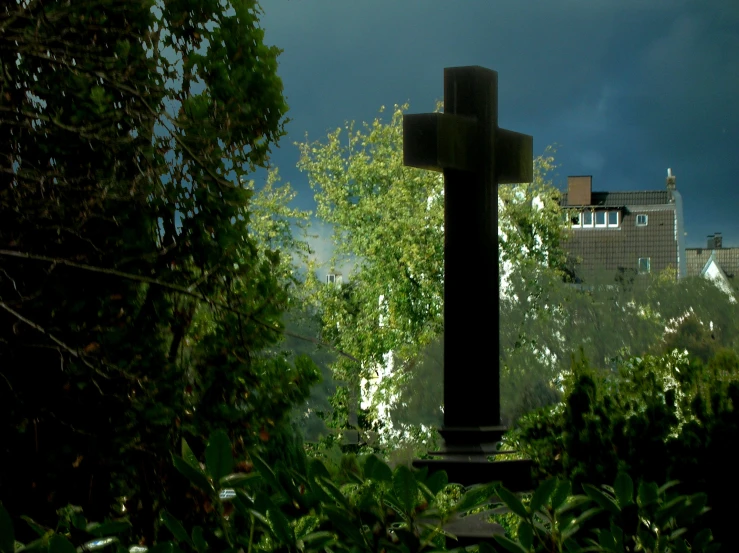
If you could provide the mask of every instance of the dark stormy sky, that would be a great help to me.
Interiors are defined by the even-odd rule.
[[[593,190],[652,190],[664,188],[667,167],[671,167],[684,198],[688,248],[704,246],[707,233],[723,232],[725,247],[739,245],[739,0],[262,0],[265,41],[284,49],[279,67],[290,109],[288,134],[271,158],[282,174],[299,192],[299,206],[312,209],[313,199],[305,176],[294,168],[299,155],[293,144],[308,132],[310,139],[321,139],[346,120],[371,121],[382,104],[388,107],[410,101],[410,113],[429,112],[443,95],[443,67],[478,65],[499,71],[499,126],[533,135],[535,155],[550,143],[559,144],[557,185],[565,188],[567,175],[593,175]]]

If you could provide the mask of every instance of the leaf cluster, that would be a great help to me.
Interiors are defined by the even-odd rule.
[[[688,494],[705,493],[713,509],[705,518],[719,540],[725,542],[731,534],[732,524],[730,511],[725,508],[724,498],[736,489],[732,480],[725,477],[724,468],[729,462],[723,449],[739,435],[736,407],[739,397],[739,357],[731,351],[722,351],[704,364],[699,358],[690,360],[676,353],[659,357],[647,356],[626,362],[618,372],[592,370],[584,360],[574,366],[574,378],[561,408],[545,410],[523,417],[520,429],[510,435],[516,447],[536,461],[542,480],[552,476],[570,479],[577,485],[593,485],[615,478],[620,471],[626,471],[635,478],[646,481],[681,481],[680,490]]]
[[[55,529],[42,528],[29,519],[29,523],[41,534],[33,543],[16,545],[27,551],[73,551],[77,543],[82,550],[101,550],[134,553],[167,551],[171,552],[244,551],[421,551],[444,547],[443,523],[454,509],[467,510],[478,505],[483,496],[479,494],[464,495],[460,501],[448,500],[446,474],[440,471],[430,476],[424,471],[414,471],[402,465],[393,470],[375,456],[367,456],[350,471],[346,484],[337,483],[320,461],[314,460],[303,466],[290,468],[281,463],[271,466],[255,453],[250,453],[247,467],[234,473],[243,463],[234,463],[233,446],[225,432],[217,431],[210,436],[202,461],[183,440],[181,454],[173,456],[174,466],[198,493],[209,514],[191,527],[166,510],[160,511],[157,540],[147,548],[131,543],[130,538],[136,535],[126,517],[100,523],[88,523],[78,507],[70,507],[60,512],[60,522]],[[0,506],[0,527],[3,537],[1,552],[14,551],[13,527],[6,511]]]
[[[289,259],[274,251],[286,242],[284,219],[303,215],[285,208],[291,190],[276,187],[276,173],[261,197],[242,177],[268,164],[270,147],[284,134],[286,106],[277,69],[278,49],[265,45],[258,3],[252,0],[169,1],[159,5],[147,0],[88,2],[13,2],[0,16],[0,218],[3,222],[0,282],[0,495],[10,506],[14,520],[25,514],[50,527],[61,505],[78,505],[96,521],[125,512],[144,543],[154,540],[157,514],[164,506],[180,519],[200,516],[198,500],[171,465],[170,455],[184,436],[199,455],[205,451],[208,435],[216,428],[227,428],[237,449],[260,447],[271,456],[270,447],[292,433],[289,418],[293,406],[304,402],[319,375],[307,358],[289,358],[275,351],[292,276]]]
[[[572,495],[571,481],[550,478],[542,482],[525,505],[515,494],[502,487],[497,493],[503,503],[519,520],[515,537],[495,536],[496,541],[507,551],[513,553],[546,552],[581,552],[624,553],[629,551],[660,552],[716,552],[720,546],[714,542],[710,529],[701,529],[689,543],[684,537],[688,526],[695,524],[696,519],[708,511],[706,494],[676,495],[670,491],[678,482],[670,482],[660,487],[653,483],[641,481],[636,491],[632,478],[627,473],[618,472],[613,486],[583,485],[584,494]]]

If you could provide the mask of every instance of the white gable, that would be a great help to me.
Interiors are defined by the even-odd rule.
[[[720,289],[729,295],[729,301],[732,303],[736,303],[736,299],[730,283],[726,275],[716,261],[714,255],[712,254],[701,272],[701,276],[710,280]]]

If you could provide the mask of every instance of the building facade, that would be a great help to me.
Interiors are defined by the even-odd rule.
[[[639,274],[659,273],[669,269],[674,270],[677,278],[687,275],[684,242],[684,231],[682,199],[675,186],[676,180],[669,169],[665,189],[628,192],[593,192],[591,176],[568,176],[568,191],[562,194],[560,202],[569,231],[563,246],[569,257],[568,270],[576,283],[590,284],[608,283],[624,279],[628,280],[637,279]]]
[[[702,276],[714,280],[717,285],[728,292],[739,290],[739,247],[724,247],[721,232],[707,237],[707,244],[705,248],[686,248],[687,276]]]

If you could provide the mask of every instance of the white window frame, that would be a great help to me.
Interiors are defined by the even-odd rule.
[[[596,228],[605,228],[607,224],[607,212],[605,211],[596,211],[594,214],[594,223]],[[602,225],[601,223],[597,223],[597,217],[599,214],[603,214],[604,219]]]
[[[592,228],[594,225],[594,214],[592,210],[587,210],[581,213],[581,226],[584,228]],[[584,219],[585,214],[590,214],[590,223],[586,223]]]
[[[570,212],[569,218],[570,224],[572,228],[581,228],[582,226],[582,213],[578,211],[577,212],[573,211],[574,212]],[[574,224],[573,220],[576,216],[578,221],[579,222],[575,223]]]
[[[617,211],[608,211],[606,217],[606,222],[608,227],[611,228],[617,228],[619,225],[620,221],[619,212]],[[613,213],[616,215],[616,222],[615,224],[611,224],[609,220],[610,218],[610,214]]]
[[[638,258],[637,265],[637,272],[640,274],[647,274],[651,273],[651,258],[649,257],[644,257],[642,258]],[[642,261],[646,261],[646,271],[642,271],[641,267],[642,265]]]
[[[647,226],[648,224],[648,215],[646,214],[637,214],[636,217],[636,226]],[[640,222],[640,218],[643,218],[643,222]]]

